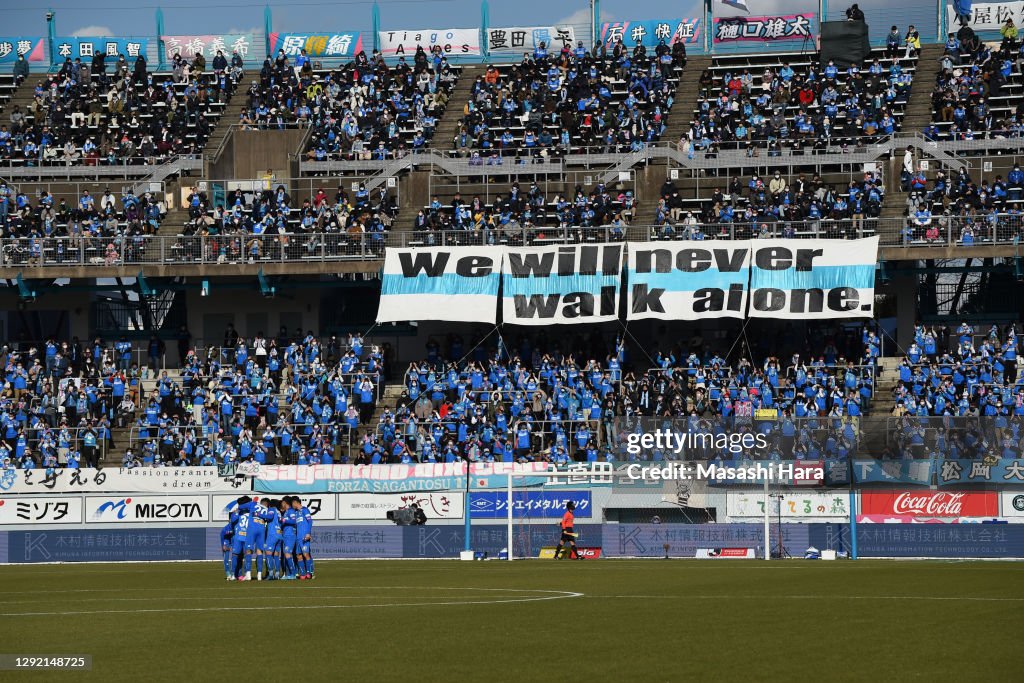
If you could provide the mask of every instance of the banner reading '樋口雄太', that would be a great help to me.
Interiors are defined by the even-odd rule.
[[[763,41],[770,42],[804,40],[809,40],[814,37],[815,23],[815,15],[811,13],[804,14],[743,17],[715,17],[714,22],[713,42],[717,44],[744,41]]]

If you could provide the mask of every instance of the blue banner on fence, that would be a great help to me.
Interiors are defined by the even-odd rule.
[[[44,40],[40,37],[0,37],[0,64],[13,64],[20,55],[24,55],[26,60],[31,63],[37,63],[45,61]]]
[[[546,491],[542,490],[513,491],[513,518],[559,518],[564,514],[566,503],[571,500],[576,504],[576,516],[580,518],[588,518],[592,516],[591,491],[569,490]],[[507,492],[499,491],[483,491],[470,493],[470,507],[473,518],[482,519],[506,519],[508,515],[508,507]]]
[[[695,557],[697,548],[760,548],[763,544],[764,530],[762,525],[754,524],[618,524],[603,526],[602,544],[604,556],[649,557]],[[809,545],[809,525],[797,524],[782,524],[783,543],[786,549],[792,556],[801,556]]]
[[[429,526],[401,527],[404,537],[404,558],[456,558],[464,548],[465,531],[462,525],[442,526]],[[513,527],[514,555],[520,557],[537,557],[542,548],[557,545],[560,536],[557,524],[534,525],[530,524],[520,524]],[[493,557],[507,547],[508,530],[505,524],[475,525],[471,528],[470,544],[472,549],[486,552]],[[575,529],[579,535],[578,543],[582,546],[600,546],[602,540],[601,525],[577,525]]]
[[[329,34],[318,34],[284,33],[272,32],[270,35],[271,53],[275,54],[281,49],[289,57],[299,56],[304,49],[308,57],[353,57],[363,50],[362,35],[357,32],[349,32]]]
[[[931,462],[927,460],[856,460],[853,465],[854,479],[856,483],[885,483],[919,485],[929,485],[931,481]]]
[[[988,557],[1024,557],[1024,525],[1007,524],[862,524],[857,526],[857,544],[859,557],[930,557],[953,558]]]
[[[130,61],[139,56],[145,57],[148,44],[148,39],[105,37],[58,37],[55,42],[53,60],[59,62],[66,58],[75,59],[91,60],[95,54],[102,54],[116,59],[121,53]]]
[[[107,529],[101,530],[72,530],[14,531],[8,532],[8,561],[13,563],[42,562],[77,562],[86,561],[103,562],[126,561],[189,560],[207,560],[207,529],[200,527],[184,528],[154,528],[150,530]]]
[[[638,21],[611,22],[602,24],[600,41],[606,45],[612,45],[620,38],[625,46],[631,48],[637,45],[643,45],[649,48],[657,45],[663,40],[670,45],[680,41],[689,44],[696,43],[700,37],[701,23],[700,18],[685,18],[681,19],[662,19]]]
[[[984,460],[946,459],[934,461],[933,465],[938,485],[989,484],[1016,485],[1024,485],[1024,460],[1014,459]]]

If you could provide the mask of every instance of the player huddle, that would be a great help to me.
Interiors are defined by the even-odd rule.
[[[230,514],[229,522],[221,530],[221,539],[226,580],[253,581],[252,566],[255,560],[255,580],[279,580],[314,579],[314,564],[310,552],[311,537],[313,522],[311,513],[298,496],[286,496],[281,499],[254,499],[244,495],[237,500],[237,509]]]

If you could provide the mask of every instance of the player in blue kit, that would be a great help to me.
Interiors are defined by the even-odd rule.
[[[247,579],[251,579],[250,568],[254,558],[256,567],[256,580],[262,580],[263,570],[263,556],[266,537],[268,508],[257,500],[254,500],[247,496],[238,498],[238,508],[240,512],[248,512],[251,516],[250,532],[246,548],[246,573]]]
[[[298,567],[298,579],[308,580],[313,578],[313,563],[310,551],[312,527],[313,523],[312,516],[308,508],[301,503],[301,499],[297,496],[292,496],[292,509],[298,512],[299,516],[297,527],[295,550],[295,560]]]
[[[266,530],[266,539],[263,550],[264,560],[267,564],[268,580],[275,580],[281,577],[281,551],[283,547],[283,533],[279,509],[280,501],[271,499],[266,501],[267,512],[263,515],[267,523]]]
[[[231,562],[232,571],[237,573],[238,569],[239,558],[244,557],[246,561],[245,573],[239,574],[237,580],[241,581],[248,580],[247,575],[251,568],[251,555],[247,554],[251,546],[249,543],[249,538],[251,522],[251,513],[240,511],[238,514],[238,519],[234,527],[234,533],[232,539]]]
[[[292,496],[286,496],[282,499],[280,509],[283,534],[284,575],[281,580],[296,580],[296,564],[293,558],[295,550],[299,519],[302,513],[292,506]]]
[[[231,581],[235,580],[235,568],[233,563],[232,550],[232,539],[234,535],[234,528],[237,523],[239,515],[233,512],[230,516],[228,522],[222,529],[220,534],[223,556],[224,567],[227,581]]]

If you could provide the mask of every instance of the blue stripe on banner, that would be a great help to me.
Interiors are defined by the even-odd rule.
[[[466,277],[450,272],[434,278],[420,272],[416,277],[409,277],[399,274],[384,274],[382,284],[382,296],[391,296],[426,294],[435,294],[452,296],[461,295],[488,295],[498,297],[499,273],[494,273],[478,277]]]
[[[509,298],[515,295],[560,294],[577,291],[585,291],[597,294],[602,287],[609,286],[619,287],[621,280],[619,275],[578,275],[519,278],[504,273],[502,277],[503,287],[503,297]]]
[[[657,273],[653,272],[639,273],[633,270],[628,271],[629,285],[640,284],[646,284],[651,288],[662,288],[669,292],[693,292],[702,288],[712,288],[727,289],[732,285],[737,283],[746,285],[749,277],[749,269],[745,267],[738,272],[724,272],[716,270],[708,270],[700,272],[687,272],[674,270],[668,273]]]
[[[797,271],[792,268],[780,271],[764,270],[753,266],[751,289],[774,288],[785,290],[818,288],[827,289],[842,287],[850,287],[860,289],[870,289],[874,287],[876,264],[865,265],[829,266],[815,266],[809,271]]]

